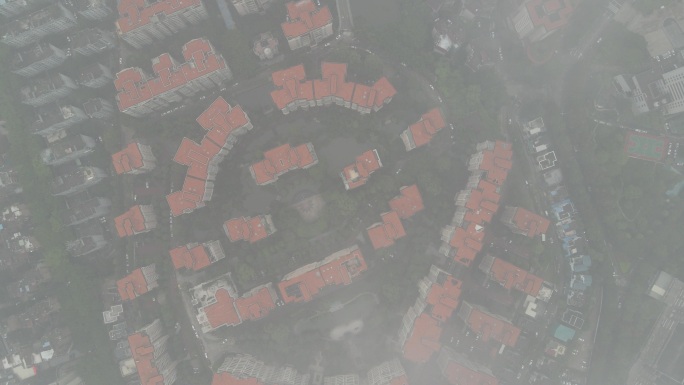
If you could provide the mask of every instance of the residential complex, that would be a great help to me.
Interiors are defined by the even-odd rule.
[[[214,48],[208,40],[200,38],[189,41],[184,45],[182,51],[184,62],[179,63],[167,53],[160,55],[152,60],[154,76],[149,76],[140,68],[128,68],[117,73],[114,83],[118,93],[116,97],[118,105],[120,111],[132,116],[139,117],[166,108],[172,103],[180,101],[184,98],[192,96],[198,92],[216,87],[233,76],[222,56],[216,52]],[[166,0],[154,4],[167,4]]]
[[[121,238],[127,237],[153,230],[157,225],[156,216],[151,205],[135,205],[123,214],[116,217],[114,220],[118,236]]]
[[[530,238],[532,238],[546,234],[550,225],[550,221],[546,218],[532,212],[521,207],[516,207],[506,206],[501,216],[501,221],[512,231],[517,234],[525,235]]]
[[[54,2],[53,4],[32,13],[12,21],[4,26],[3,34],[0,41],[12,47],[23,47],[36,42],[49,35],[65,31],[70,28],[76,26],[77,23],[75,15],[59,2]]]
[[[216,262],[225,258],[225,254],[219,240],[207,242],[201,244],[197,243],[191,243],[171,249],[169,252],[174,268],[177,270],[185,269],[193,271],[198,271],[207,267]]]
[[[435,108],[422,115],[419,121],[411,125],[401,134],[401,138],[405,146],[407,151],[426,145],[431,141],[434,135],[446,126],[441,110],[439,108]]]
[[[135,142],[131,142],[122,150],[112,155],[112,161],[115,172],[119,175],[124,174],[140,174],[148,172],[155,168],[156,164],[156,159],[153,154],[150,146]]]
[[[68,105],[60,105],[57,101],[47,105],[37,108],[35,114],[35,120],[31,126],[31,133],[46,136],[65,129],[72,127],[88,119],[88,116],[80,109],[76,107]]]
[[[51,193],[55,196],[67,196],[84,190],[98,183],[107,176],[102,170],[96,167],[86,166],[81,166],[72,171],[55,177],[51,185]]]
[[[236,9],[238,13],[243,16],[248,14],[252,14],[262,12],[269,7],[274,0],[231,0],[233,5]]]
[[[121,373],[124,378],[137,373],[140,385],[171,385],[175,383],[177,377],[176,368],[178,362],[172,360],[168,353],[169,347],[169,336],[164,333],[160,319],[157,319],[150,324],[142,328],[132,335],[128,336],[128,343],[132,357],[120,363],[120,369]],[[136,369],[131,370],[131,366]]]
[[[458,316],[462,319],[471,330],[480,336],[483,342],[487,342],[492,340],[509,347],[514,347],[516,344],[521,332],[519,328],[513,325],[508,321],[498,316],[493,315],[478,307],[465,302],[463,302],[458,312]]]
[[[196,318],[204,333],[212,331],[223,326],[233,326],[241,324],[244,320],[256,320],[264,317],[276,307],[277,295],[271,283],[256,287],[241,296],[237,295],[234,288],[228,283],[229,277],[225,275],[214,280],[203,283],[191,289],[192,299],[192,305],[196,308],[197,314]]]
[[[67,209],[62,218],[63,224],[71,226],[80,224],[92,219],[104,216],[110,212],[111,202],[109,199],[98,197],[93,198],[81,201],[67,207]]]
[[[467,359],[465,355],[445,347],[440,352],[437,359],[438,366],[442,374],[451,385],[498,385],[499,381],[491,372],[488,368]]]
[[[485,255],[478,268],[485,273],[489,279],[499,283],[503,287],[508,290],[514,289],[535,297],[539,295],[544,283],[543,279],[532,274],[508,262],[490,255]]]
[[[235,354],[227,357],[216,372],[213,378],[211,385],[234,385],[238,384],[251,385],[277,385],[281,384],[296,385],[308,385],[310,380],[309,374],[300,374],[296,369],[286,366],[279,367],[268,365],[252,356],[247,354]]]
[[[20,90],[21,101],[22,103],[36,107],[42,106],[48,103],[54,102],[71,94],[74,90],[78,88],[78,84],[74,80],[67,76],[59,73],[47,73],[34,78],[29,81],[27,86],[22,87]]]
[[[116,22],[117,32],[121,38],[135,48],[139,49],[143,46],[172,35],[192,24],[196,24],[208,17],[207,11],[201,0],[163,0],[152,2],[144,0],[120,0],[118,6],[119,18]]]
[[[293,148],[289,144],[285,144],[264,152],[264,160],[251,165],[250,170],[252,177],[258,185],[266,185],[275,182],[282,175],[289,171],[299,169],[307,169],[318,163],[318,159],[314,150],[312,143],[305,143]]]
[[[182,189],[166,196],[173,217],[188,213],[204,206],[212,197],[215,177],[219,169],[219,164],[237,142],[237,137],[252,129],[253,126],[249,118],[240,106],[231,107],[223,98],[219,96],[197,119],[198,124],[207,131],[200,144],[184,137],[174,157],[176,163],[188,166]]]
[[[11,65],[14,73],[26,77],[31,77],[41,73],[55,68],[64,62],[67,57],[64,51],[46,42],[38,42],[16,52],[12,56]]]
[[[83,68],[77,80],[78,84],[86,87],[95,89],[110,84],[113,79],[113,76],[109,68],[97,62],[95,62]]]
[[[674,115],[684,111],[684,93],[680,92],[684,84],[684,67],[678,67],[675,65],[654,65],[649,69],[635,75],[619,75],[613,78],[613,83],[619,93],[630,99],[632,112],[636,115],[652,111],[660,111],[665,115]]]
[[[374,224],[367,228],[368,237],[371,241],[372,245],[375,250],[392,246],[396,240],[406,236],[406,232],[399,216],[397,212],[392,211],[381,214],[382,221]]]
[[[48,0],[6,0],[0,3],[0,14],[6,17],[16,16],[22,13],[30,11],[48,3]]]
[[[355,162],[345,167],[340,174],[346,190],[350,190],[363,185],[367,182],[371,174],[383,166],[376,148],[365,152],[357,157]]]
[[[46,165],[53,166],[60,165],[80,158],[94,151],[96,143],[94,139],[83,135],[74,135],[62,139],[52,143],[41,152],[41,158]]]
[[[358,111],[362,114],[379,111],[382,107],[390,102],[396,93],[395,89],[386,77],[382,77],[371,86],[363,84],[346,81],[347,65],[343,63],[322,62],[321,67],[322,79],[307,80],[303,64],[272,73],[272,80],[276,89],[271,92],[271,98],[284,115],[302,108],[306,110],[310,107],[334,104]]]
[[[519,6],[514,15],[511,16],[510,21],[518,35],[520,39],[525,39],[531,42],[536,42],[542,40],[563,27],[567,24],[574,10],[572,0],[526,0]]]
[[[286,274],[278,285],[279,291],[282,299],[285,303],[306,302],[310,301],[320,293],[326,286],[337,285],[348,285],[363,272],[367,270],[367,266],[364,257],[357,245],[341,250],[327,257],[323,260],[305,265],[290,273]]]
[[[85,56],[89,56],[106,51],[115,47],[116,43],[116,37],[114,33],[109,31],[104,31],[97,28],[86,28],[78,31],[72,35],[67,37],[67,39],[70,43],[70,47],[71,51]]]
[[[106,119],[111,118],[114,114],[114,107],[111,102],[108,101],[101,98],[93,98],[86,101],[83,105],[83,109],[87,116],[93,119]]]
[[[158,287],[157,281],[159,277],[157,273],[155,263],[147,266],[135,269],[127,276],[117,281],[117,289],[122,301],[132,300]]]
[[[295,50],[304,47],[314,46],[326,38],[332,36],[333,32],[332,24],[333,20],[330,10],[327,6],[318,7],[313,0],[298,0],[287,3],[287,20],[281,24],[282,29],[291,50]]]
[[[235,242],[241,240],[246,240],[252,243],[254,243],[265,238],[274,233],[276,229],[272,221],[271,215],[259,215],[252,217],[240,217],[231,219],[225,222],[223,226],[224,232],[231,242]]]
[[[424,209],[424,206],[421,194],[416,184],[408,186],[404,186],[400,188],[400,195],[396,196],[389,201],[389,205],[392,211],[396,212],[401,219],[407,219],[411,217]]]
[[[100,20],[105,18],[114,12],[106,0],[73,0],[74,6],[77,13],[85,18],[89,20]]]
[[[398,341],[405,359],[415,363],[425,363],[439,350],[441,345],[439,341],[442,331],[442,325],[449,320],[452,314],[459,305],[462,283],[449,274],[432,264],[428,275],[418,283],[419,296],[414,304],[403,317]]]

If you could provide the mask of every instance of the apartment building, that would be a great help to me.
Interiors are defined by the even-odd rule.
[[[395,358],[396,359],[384,362],[372,368],[367,372],[366,379],[366,385],[408,385],[408,379],[405,371],[399,360]]]
[[[409,126],[400,136],[404,144],[407,151],[426,145],[431,141],[435,134],[445,127],[447,126],[440,108],[434,108],[422,115],[419,121]]]
[[[531,296],[536,297],[539,295],[544,283],[543,279],[506,261],[491,255],[485,255],[478,268],[486,274],[488,278],[498,283],[507,290],[515,289]]]
[[[406,232],[397,212],[392,211],[381,214],[382,222],[376,223],[367,228],[367,233],[373,247],[376,250],[394,245],[395,241],[406,236]]]
[[[107,100],[100,98],[93,98],[86,101],[83,106],[85,114],[90,118],[95,119],[107,119],[113,116],[115,111],[112,103]]]
[[[501,216],[501,222],[514,232],[514,233],[524,235],[530,238],[534,238],[544,234],[547,232],[551,222],[546,218],[521,207],[506,206]]]
[[[39,7],[47,4],[50,0],[5,0],[0,3],[0,14],[8,18],[20,15],[20,14],[34,10]]]
[[[41,153],[41,159],[46,165],[55,166],[63,164],[80,158],[94,151],[96,143],[94,139],[84,135],[74,135],[62,139],[52,143],[45,149]]]
[[[271,4],[275,0],[232,0],[232,4],[240,15],[244,16],[244,15],[257,13],[265,11]]]
[[[196,24],[208,17],[208,13],[201,0],[161,0],[153,2],[142,0],[120,0],[118,6],[119,18],[116,22],[117,32],[122,39],[138,50],[143,46],[172,35],[192,24]]]
[[[259,215],[252,217],[240,217],[231,219],[225,222],[223,226],[224,232],[231,242],[235,242],[241,240],[246,240],[252,243],[254,243],[271,235],[276,231],[271,215]]]
[[[351,164],[344,168],[340,175],[343,181],[346,190],[350,190],[364,185],[369,179],[371,174],[383,166],[376,148],[365,152],[357,157],[354,163]]]
[[[122,150],[112,155],[112,160],[113,166],[117,175],[126,174],[136,175],[148,172],[155,168],[156,164],[156,159],[152,152],[151,147],[137,142],[131,142]]]
[[[72,0],[75,9],[78,14],[89,20],[100,20],[105,18],[114,12],[106,0]]]
[[[191,243],[168,250],[175,269],[180,270],[185,269],[193,271],[198,271],[203,269],[220,260],[225,259],[225,254],[219,240],[207,242],[201,244],[197,243]]]
[[[131,207],[128,211],[116,217],[114,221],[118,236],[121,238],[127,237],[150,231],[157,227],[157,222],[156,217],[152,205],[136,205]]]
[[[264,160],[251,165],[250,170],[252,177],[258,185],[266,185],[277,181],[280,176],[292,170],[301,169],[308,169],[319,162],[312,143],[306,143],[292,148],[289,144],[285,144],[264,152]]]
[[[169,335],[165,334],[160,320],[158,318],[150,324],[144,327],[128,337],[128,343],[132,357],[119,363],[122,374],[132,375],[136,373],[139,379],[136,383],[143,385],[170,385],[174,384],[177,378],[177,373],[176,369],[178,362],[171,359],[169,352]],[[131,373],[124,369],[134,365],[135,371]]]
[[[515,347],[521,332],[521,330],[502,317],[494,315],[477,306],[463,302],[458,312],[458,317],[465,322],[468,327],[474,332],[481,337],[482,342],[487,342],[491,340],[495,341],[509,347]]]
[[[88,188],[95,185],[107,176],[104,171],[97,167],[85,166],[80,166],[76,170],[55,177],[51,184],[51,193],[55,196],[68,196],[83,191]]]
[[[111,201],[108,199],[100,197],[96,197],[82,201],[81,201],[67,207],[67,210],[62,217],[63,223],[70,226],[78,225],[92,219],[106,215],[110,212],[111,205]]]
[[[156,264],[152,264],[134,270],[129,274],[123,278],[118,280],[116,284],[118,292],[122,301],[132,300],[158,287],[158,282],[159,276],[156,271]]]
[[[166,108],[172,103],[180,101],[184,98],[192,96],[198,92],[216,87],[233,76],[223,57],[216,52],[214,48],[208,40],[201,38],[192,40],[183,46],[184,63],[179,63],[168,54],[163,54],[153,59],[153,66],[154,76],[147,75],[139,68],[127,68],[118,73],[115,80],[115,87],[118,92],[116,97],[118,105],[120,111],[132,116],[139,117]]]
[[[440,350],[437,359],[437,364],[442,374],[451,385],[498,385],[499,381],[488,368],[480,364],[471,361],[463,354],[446,347]]]
[[[247,354],[236,354],[227,357],[223,363],[216,372],[212,385],[225,385],[245,382],[246,383],[268,385],[307,385],[311,382],[309,374],[300,374],[296,369],[287,366],[279,367],[268,365],[252,356]]]
[[[178,216],[204,206],[205,202],[210,200],[213,194],[213,182],[223,159],[237,142],[238,137],[253,128],[250,119],[240,106],[231,107],[223,98],[219,96],[196,120],[207,132],[199,144],[187,138],[183,139],[174,157],[174,162],[184,165],[188,167],[182,190],[167,195],[167,200],[173,216]]]
[[[20,48],[36,42],[49,35],[62,32],[77,25],[76,16],[60,3],[56,2],[51,5],[18,19],[14,20],[5,26],[3,35],[0,39],[2,42],[10,46]]]
[[[87,236],[81,237],[73,241],[67,243],[66,248],[70,255],[74,257],[79,257],[86,256],[96,251],[103,249],[108,243],[102,235],[91,235]]]
[[[12,56],[11,65],[13,69],[12,72],[21,76],[27,77],[31,77],[43,72],[56,68],[65,61],[67,56],[64,51],[46,42],[38,42],[16,52]]]
[[[400,188],[400,194],[391,199],[388,203],[392,211],[396,212],[401,219],[408,219],[424,209],[424,206],[421,194],[416,184],[408,186],[404,186]]]
[[[525,0],[518,8],[515,13],[510,18],[510,23],[518,34],[519,38],[528,40],[530,42],[537,42],[542,40],[568,24],[570,18],[574,11],[572,0]]]
[[[20,88],[20,97],[22,103],[36,107],[42,106],[50,102],[54,102],[71,94],[78,86],[74,80],[60,73],[47,73],[31,79],[28,85]]]
[[[31,126],[31,133],[45,136],[50,135],[58,131],[67,129],[88,119],[88,116],[80,109],[76,107],[68,105],[60,105],[57,101],[47,105],[37,108],[35,112],[35,119]]]
[[[109,68],[97,62],[95,62],[85,67],[77,79],[78,84],[86,87],[96,89],[112,83],[113,76]]]
[[[291,50],[295,50],[304,47],[314,46],[326,38],[332,36],[333,32],[332,23],[332,14],[327,6],[317,7],[312,0],[298,0],[287,3],[287,20],[281,24],[282,29]]]
[[[115,47],[116,45],[116,37],[114,33],[96,28],[88,28],[77,31],[73,35],[66,37],[70,44],[70,50],[85,56],[91,56],[106,51]]]

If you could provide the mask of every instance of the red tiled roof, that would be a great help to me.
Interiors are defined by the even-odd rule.
[[[395,240],[406,236],[406,233],[398,213],[391,211],[381,215],[382,219],[382,223],[378,223],[373,225],[367,229],[368,235],[374,248],[377,249],[388,247],[394,244]]]
[[[231,295],[228,290],[224,288],[221,288],[216,291],[215,296],[216,302],[213,304],[203,308],[209,323],[212,328],[217,328],[224,325],[237,325],[242,322],[236,309],[234,304],[235,300]]]
[[[481,226],[474,223],[470,223],[467,228],[457,227],[449,243],[450,246],[457,249],[454,260],[467,266],[469,266],[476,257],[478,252],[483,248],[482,241],[484,237],[484,227]]]
[[[421,120],[408,127],[411,133],[416,147],[420,147],[429,143],[435,134],[446,126],[441,110],[439,108],[435,108],[422,115]]]
[[[174,65],[174,62],[169,54],[163,54],[154,59],[153,70],[157,77],[149,78],[138,68],[128,68],[117,73],[114,83],[117,91],[117,99],[119,111],[124,111],[131,107],[144,102],[164,93],[181,87],[191,81],[214,72],[227,68],[226,62],[221,56],[216,54],[208,40],[204,39],[194,39],[183,45],[183,56],[186,61],[178,66]]]
[[[143,156],[136,142],[132,142],[126,146],[123,150],[112,155],[112,162],[116,172],[118,175],[130,172],[136,169],[143,167]]]
[[[375,92],[375,96],[373,100],[371,100],[373,106],[377,108],[381,107],[389,99],[393,98],[397,91],[396,90],[386,77],[383,76],[375,82],[372,88]]]
[[[265,238],[269,235],[263,223],[264,219],[262,216],[256,216],[252,217],[242,217],[230,219],[224,223],[224,230],[232,243],[240,240],[246,240],[253,243]]]
[[[132,300],[139,296],[148,292],[148,286],[141,267],[134,270],[127,276],[117,281],[117,289],[122,300]]]
[[[526,231],[526,235],[531,238],[547,233],[550,222],[547,218],[543,217],[521,207],[517,207],[512,221],[514,226],[521,231]]]
[[[328,257],[323,261],[318,263],[314,263],[304,266],[285,276],[278,285],[281,296],[284,302],[288,303],[295,302],[307,302],[314,298],[323,287],[331,285],[347,285],[351,283],[353,278],[367,269],[366,261],[357,246],[350,253],[346,253],[347,250],[343,250]]]
[[[473,370],[455,361],[450,361],[443,373],[451,385],[499,385],[498,379],[488,374]]]
[[[547,32],[553,31],[566,25],[574,10],[570,0],[531,0],[527,2],[526,6],[532,22],[535,27],[543,26]]]
[[[265,159],[252,165],[251,170],[255,179],[258,184],[264,184],[276,179],[280,175],[290,170],[307,167],[315,162],[316,158],[315,152],[309,149],[309,144],[303,144],[293,148],[288,144],[284,144],[263,153]]]
[[[276,307],[274,300],[273,294],[269,288],[269,287],[264,286],[253,292],[248,293],[239,298],[235,301],[235,305],[242,320],[255,320],[266,316],[272,310]]]
[[[392,210],[398,213],[399,217],[403,219],[409,218],[424,209],[422,197],[416,184],[408,186],[405,186],[400,189],[400,195],[395,197],[389,201],[389,205]]]
[[[117,216],[114,220],[117,233],[120,238],[131,236],[146,230],[145,219],[140,205],[135,205],[122,215]]]
[[[279,109],[282,109],[292,102],[299,99],[305,99],[300,95],[304,93],[300,90],[303,88],[313,87],[311,81],[307,81],[303,63],[283,70],[272,72],[272,83],[279,88],[271,92],[271,96],[274,102]]]
[[[143,0],[121,0],[118,5],[119,18],[116,23],[120,33],[126,33],[146,24],[150,23],[153,17],[162,14],[167,17],[177,12],[182,12],[187,9],[196,6],[201,6],[201,0],[158,0],[155,2],[151,2]]]
[[[169,253],[172,259],[172,263],[177,271],[183,268],[196,271],[200,270],[210,265],[211,263],[210,257],[205,248],[201,243],[191,248],[188,247],[189,245],[180,246],[170,250]]]
[[[220,373],[215,373],[212,380],[211,385],[264,385],[253,377],[243,378],[245,379],[233,377],[229,372],[222,372]]]
[[[432,285],[425,300],[428,304],[432,306],[430,313],[432,317],[442,322],[446,322],[451,316],[454,310],[458,307],[461,293],[462,282],[447,274],[445,281],[440,284],[436,282]]]
[[[141,385],[159,385],[164,384],[164,379],[155,364],[155,348],[150,339],[150,337],[142,333],[136,333],[128,336],[129,347],[135,363]]]
[[[382,167],[382,164],[376,149],[365,152],[356,158],[355,163],[349,165],[343,169],[342,174],[347,189],[353,189],[365,184],[372,173]]]
[[[533,296],[537,296],[544,280],[510,263],[499,258],[495,258],[490,269],[489,274],[492,279],[500,283],[505,289],[515,289]]]
[[[288,21],[281,24],[284,34],[288,39],[300,36],[323,27],[328,24],[332,23],[332,16],[328,7],[325,6],[318,8],[312,0],[300,0],[287,3]]]
[[[476,308],[473,308],[467,322],[470,328],[475,332],[481,335],[483,343],[492,339],[510,347],[514,347],[521,332],[521,330],[508,322],[488,314]]]
[[[465,206],[468,210],[465,215],[464,219],[468,222],[483,225],[492,221],[494,215],[499,208],[498,204],[492,202],[484,199],[484,194],[481,190],[473,189],[470,194],[470,196]],[[490,197],[495,198],[495,195]]]
[[[489,181],[499,186],[501,186],[506,179],[509,171],[512,167],[512,148],[510,143],[500,141],[496,141],[493,150],[483,150],[483,158],[480,166],[480,170],[485,171]]]
[[[440,349],[441,345],[439,341],[442,333],[442,329],[439,325],[439,321],[424,313],[417,317],[414,323],[411,334],[404,344],[403,351],[404,358],[415,363],[424,363],[428,361],[434,353]]]

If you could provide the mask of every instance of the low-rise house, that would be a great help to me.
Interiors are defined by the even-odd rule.
[[[400,135],[407,151],[426,145],[431,141],[434,135],[446,126],[446,124],[441,111],[439,108],[434,108],[422,115],[419,121],[411,125]]]
[[[592,264],[590,255],[578,255],[578,256],[570,258],[570,267],[573,273],[583,273],[588,271]]]
[[[118,175],[125,174],[140,174],[148,172],[155,168],[156,164],[156,159],[153,154],[150,146],[135,142],[131,142],[122,150],[112,155],[112,161],[115,171]]]
[[[508,290],[514,289],[535,297],[537,297],[544,283],[543,279],[532,274],[506,261],[488,254],[483,259],[478,268],[485,273],[490,279],[499,283],[503,287]]]
[[[193,271],[198,271],[205,268],[218,261],[225,258],[225,254],[219,240],[202,243],[191,243],[168,250],[175,269],[178,270],[185,269]]]
[[[520,329],[501,317],[493,315],[478,307],[465,302],[463,302],[458,312],[458,316],[462,319],[471,330],[481,337],[483,342],[487,342],[491,340],[495,341],[509,347],[515,347],[521,332]]]
[[[501,220],[513,233],[524,235],[530,238],[533,238],[545,234],[548,230],[550,223],[548,219],[521,207],[506,206],[501,216]]]
[[[274,182],[282,175],[289,171],[299,169],[308,169],[319,162],[312,143],[306,143],[293,148],[287,143],[267,151],[263,154],[265,159],[250,166],[250,172],[253,178],[258,185],[266,185]]]
[[[48,282],[51,278],[50,272],[47,266],[41,262],[24,273],[21,276],[18,280],[10,283],[6,286],[6,291],[9,297],[15,299],[22,301],[25,301],[35,296],[38,288],[44,283]]]
[[[368,238],[370,239],[374,249],[386,248],[393,245],[396,240],[406,236],[406,232],[399,216],[396,212],[392,211],[381,214],[382,221],[374,224],[367,228]]]
[[[277,230],[273,224],[271,215],[259,215],[252,217],[242,217],[230,219],[224,223],[223,228],[225,233],[231,242],[235,242],[241,240],[246,240],[252,243],[254,243],[265,238],[274,233]]]
[[[392,211],[396,212],[401,219],[407,219],[411,217],[424,209],[424,206],[421,194],[416,184],[408,186],[404,186],[400,188],[400,194],[389,201],[389,205]]]
[[[157,281],[159,277],[156,271],[156,264],[152,264],[147,266],[135,269],[127,276],[117,281],[117,289],[122,301],[132,300],[158,287]]]
[[[370,177],[371,174],[382,167],[382,163],[379,157],[378,150],[374,149],[365,152],[356,158],[356,161],[352,164],[344,168],[340,175],[344,183],[346,190],[350,190],[365,184]]]
[[[128,211],[121,215],[117,216],[114,220],[118,236],[121,238],[127,237],[153,230],[157,225],[156,215],[155,214],[152,205],[136,205],[131,207]]]

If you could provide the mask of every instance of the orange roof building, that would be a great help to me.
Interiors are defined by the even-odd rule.
[[[174,157],[176,163],[188,166],[188,170],[181,190],[167,195],[167,200],[173,216],[177,216],[188,213],[204,206],[206,202],[210,200],[213,194],[213,182],[219,169],[219,165],[237,141],[237,137],[252,129],[253,126],[249,118],[240,106],[231,107],[223,98],[219,96],[197,119],[198,124],[207,131],[200,144],[187,138],[183,139]]]
[[[573,2],[570,0],[527,0],[521,4],[514,14],[510,18],[511,23],[521,39],[525,39],[531,42],[537,42],[547,37],[553,33],[567,25],[574,11]]]
[[[382,163],[379,157],[378,150],[374,149],[365,152],[356,158],[356,162],[344,168],[340,175],[344,183],[346,190],[350,190],[363,185],[366,183],[372,173],[382,167]]]
[[[194,271],[198,271],[220,260],[225,258],[225,254],[221,246],[220,241],[207,242],[202,244],[195,243],[191,243],[169,250],[169,254],[175,269],[178,270],[185,269]]]
[[[411,125],[400,135],[407,151],[426,145],[431,141],[434,135],[446,126],[445,120],[441,111],[439,108],[434,108],[422,115],[419,121]]]
[[[532,212],[521,207],[516,207],[506,206],[501,217],[501,221],[515,233],[527,236],[527,237],[532,238],[546,233],[550,225],[550,221],[546,218]]]
[[[278,285],[281,297],[285,303],[304,302],[311,301],[326,286],[351,284],[353,280],[368,269],[364,258],[357,245],[349,248],[339,251],[327,257],[322,261],[306,265],[286,275]]]
[[[279,176],[291,170],[300,169],[307,169],[318,163],[318,158],[311,143],[306,143],[293,148],[288,144],[281,145],[264,153],[265,159],[250,166],[250,173],[258,185],[265,185],[275,182]]]
[[[400,194],[389,201],[389,205],[392,210],[398,214],[401,219],[406,219],[411,217],[424,209],[422,197],[417,185],[404,186],[400,188]]]
[[[168,108],[173,103],[181,101],[183,97],[189,97],[201,91],[216,87],[233,76],[223,57],[217,53],[211,43],[207,39],[199,38],[190,41],[183,46],[183,55],[184,61],[180,64],[167,53],[161,55],[153,59],[152,68],[155,76],[150,76],[137,67],[127,68],[117,73],[114,83],[117,93],[116,97],[119,111],[135,117],[143,116],[152,112]],[[155,4],[166,3],[173,0],[166,0]]]
[[[125,213],[116,217],[114,220],[118,236],[122,238],[150,231],[156,228],[157,223],[155,214],[151,205],[137,205],[132,207]]]
[[[243,378],[238,378],[227,372],[214,373],[212,380],[211,385],[264,385],[259,380],[253,377]]]
[[[167,36],[171,36],[189,24],[195,24],[208,17],[208,13],[201,0],[160,0],[152,2],[144,0],[120,0],[118,6],[119,18],[116,23],[117,31],[120,37],[135,48],[139,49],[144,45],[150,44],[155,40]]]
[[[255,320],[265,317],[276,305],[277,295],[271,283],[259,286],[239,297],[232,286],[227,282],[230,278],[225,275],[214,280],[201,284],[192,289],[193,304],[195,304],[197,312],[197,319],[204,333],[209,332],[223,326],[233,326],[241,324],[244,320]]]
[[[396,90],[386,77],[379,78],[372,86],[346,81],[347,64],[341,63],[321,62],[322,79],[307,80],[303,65],[299,65],[272,73],[272,80],[276,89],[271,92],[271,97],[278,108],[286,115],[300,108],[307,109],[311,107],[335,104],[366,114],[372,111],[378,112],[382,107],[390,102],[396,93]]]
[[[385,248],[393,245],[396,240],[406,236],[406,232],[399,216],[396,212],[392,211],[381,214],[382,222],[374,224],[367,229],[368,236],[375,250],[376,249]]]
[[[252,243],[254,243],[265,238],[274,233],[277,230],[273,224],[271,215],[260,215],[253,217],[241,217],[231,219],[225,222],[223,226],[225,234],[226,234],[231,242],[235,242],[239,240],[246,240]]]
[[[470,361],[462,354],[445,347],[440,352],[437,359],[438,365],[442,374],[448,381],[452,385],[499,385],[498,379],[494,377],[489,369],[483,366]]]
[[[483,174],[487,180],[499,186],[503,185],[512,167],[512,147],[510,143],[499,141],[494,142],[486,141],[477,145],[477,153],[471,157],[468,168],[470,172]]]
[[[131,300],[152,290],[158,286],[158,277],[155,264],[151,264],[151,265],[135,269],[127,276],[117,281],[117,288],[122,301]]]
[[[287,3],[287,21],[281,24],[282,29],[291,50],[295,50],[304,47],[313,46],[333,34],[332,24],[333,20],[330,10],[327,6],[317,7],[312,0],[298,0]]]
[[[177,361],[172,361],[168,353],[168,335],[163,334],[161,322],[157,319],[137,332],[127,337],[132,356],[129,360],[133,361],[140,380],[140,385],[172,385],[176,380],[176,371]]]
[[[523,270],[508,262],[490,255],[485,255],[479,267],[491,279],[499,283],[508,290],[514,289],[535,297],[538,296],[543,284],[543,279]]]
[[[416,318],[410,335],[403,346],[403,355],[406,360],[420,364],[425,363],[441,348],[440,340],[442,329],[438,321],[427,314],[423,313]]]
[[[419,285],[420,292],[420,298],[429,306],[426,308],[427,314],[441,322],[446,322],[452,315],[458,306],[460,299],[462,282],[440,269],[433,265],[428,276],[422,279]]]
[[[481,336],[483,343],[492,340],[513,348],[516,344],[521,332],[519,328],[513,325],[509,322],[497,316],[491,314],[466,302],[463,302],[458,312],[458,316],[463,320],[472,331]]]
[[[153,154],[150,146],[141,144],[136,142],[132,142],[124,149],[112,155],[112,161],[115,171],[118,175],[125,174],[140,174],[153,170],[156,164],[156,159]]]

